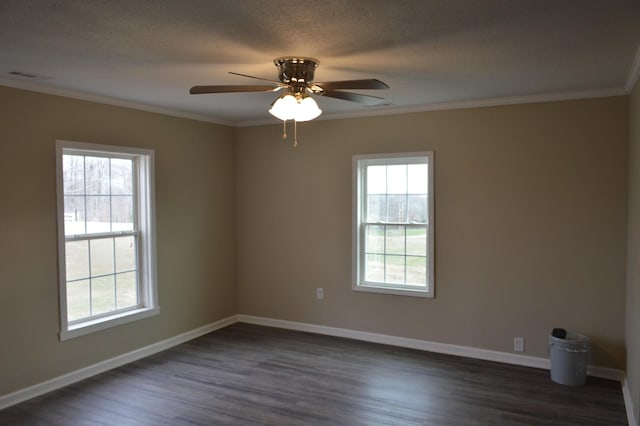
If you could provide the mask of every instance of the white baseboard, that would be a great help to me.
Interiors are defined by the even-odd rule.
[[[631,396],[629,386],[626,377],[622,382],[622,390],[627,414],[628,424],[634,426],[638,425],[637,421],[635,417],[633,400]]]
[[[238,322],[238,317],[234,315],[173,337],[89,366],[6,395],[0,396],[0,410],[60,388],[140,359],[160,352],[211,332],[232,324]]]
[[[237,321],[253,324],[314,333],[365,341],[438,353],[472,358],[509,364],[550,370],[550,360],[546,358],[535,357],[489,350],[464,346],[427,341],[374,333],[290,321],[240,314]],[[624,373],[620,370],[589,365],[587,373],[591,376],[619,381],[623,381]]]
[[[443,354],[460,356],[521,366],[551,370],[550,360],[546,358],[534,357],[489,350],[463,346],[433,342],[374,333],[283,320],[241,314],[237,315],[238,321],[253,324],[347,338],[364,341],[439,353]],[[624,372],[617,369],[595,366],[588,366],[587,375],[621,382],[622,388],[629,425],[636,426],[632,402]]]

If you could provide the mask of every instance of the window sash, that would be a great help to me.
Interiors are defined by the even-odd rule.
[[[131,236],[137,236],[141,233],[136,230],[132,231],[118,231],[101,233],[89,234],[77,234],[69,235],[65,236],[65,242],[69,242],[87,240],[101,239],[108,238],[120,237]]]
[[[65,221],[65,237],[90,235],[97,236],[108,234],[114,234],[120,232],[137,232],[140,228],[139,204],[140,200],[139,186],[140,182],[140,160],[138,155],[127,154],[118,152],[95,151],[90,149],[62,148],[62,157],[67,156],[77,156],[83,158],[83,186],[81,194],[69,194],[62,190],[63,200],[63,210],[66,206],[66,197],[74,197],[82,199],[84,222],[84,232],[73,234],[68,234]],[[109,176],[109,193],[93,193],[88,191],[87,184],[86,162],[87,157],[114,160],[128,160],[132,162],[131,175],[131,193],[127,194],[113,193],[112,189],[113,171],[110,161]],[[88,232],[88,200],[94,197],[104,197],[109,198],[109,225],[110,231],[96,232]],[[131,197],[132,201],[132,230],[122,231],[113,231],[113,200],[121,197]],[[61,166],[63,175],[62,179],[64,180],[64,160]]]
[[[82,187],[79,194],[68,194],[63,191],[63,204],[66,212],[67,196],[72,195],[81,199],[84,206],[83,212],[84,232],[76,234],[67,234],[67,224],[65,220],[65,262],[69,262],[69,255],[66,251],[66,243],[71,242],[88,241],[87,264],[91,266],[96,258],[91,251],[91,242],[119,237],[133,236],[135,243],[134,261],[136,266],[134,278],[135,284],[134,288],[136,303],[122,308],[118,309],[117,279],[119,274],[115,269],[115,262],[112,273],[101,275],[95,275],[89,270],[89,276],[85,278],[76,280],[69,280],[65,270],[65,281],[67,304],[66,312],[68,325],[71,326],[85,322],[140,308],[141,285],[139,272],[139,256],[140,252],[139,241],[139,218],[137,214],[138,196],[137,186],[138,182],[138,164],[137,157],[128,155],[62,148],[63,162],[63,188],[67,172],[64,160],[65,156],[82,158]],[[113,199],[121,194],[113,194],[114,174],[111,159],[123,159],[131,161],[131,177],[132,221],[133,231],[113,231]],[[103,196],[109,200],[108,208],[109,212],[109,231],[103,232],[89,232],[87,206],[88,200],[97,195]],[[88,285],[87,302],[88,314],[75,319],[70,318],[69,301],[69,285],[86,280]],[[109,164],[105,180],[108,192],[94,193],[88,189],[95,181],[95,176],[88,176],[87,169],[88,158],[98,161],[106,160]],[[111,298],[107,298],[107,306],[112,305],[113,309],[95,312],[94,292],[100,278],[106,278],[113,277],[113,293]],[[114,261],[116,254],[114,245]]]
[[[95,314],[94,313],[74,320],[69,319],[69,311],[67,305],[67,324],[71,326],[84,323],[85,322],[140,309],[143,305],[141,297],[142,285],[140,266],[140,231],[120,231],[110,233],[79,235],[67,236],[65,239],[65,247],[67,242],[76,242],[87,241],[89,245],[94,241],[127,237],[133,237],[135,249],[135,269],[118,270],[114,268],[113,273],[101,274],[93,274],[91,271],[90,276],[76,279],[68,279],[68,273],[65,279],[65,286],[74,283],[87,280],[89,281],[89,309],[92,313],[92,297],[91,292],[92,286],[91,281],[98,278],[113,277],[127,273],[135,273],[135,283],[136,303],[122,308],[117,308],[117,286],[114,290],[114,303],[115,309]],[[89,264],[91,264],[91,253],[89,253]],[[67,259],[67,254],[65,249],[65,262]],[[114,246],[114,260],[116,255]],[[68,304],[68,296],[66,296]]]
[[[362,285],[385,286],[392,286],[396,288],[428,289],[428,261],[429,257],[428,248],[428,243],[429,235],[427,226],[407,223],[396,223],[362,222],[360,233],[361,237],[360,264],[362,275],[360,280]],[[420,230],[425,230],[424,254],[413,253],[408,250],[407,235],[407,229]],[[387,280],[388,272],[388,258],[403,258],[403,282],[395,282]],[[397,227],[403,229],[402,246],[402,250],[394,252],[389,249],[387,245],[388,240],[387,235],[387,227]],[[374,226],[384,228],[384,233],[381,237],[383,244],[382,250],[377,251],[370,249],[367,240],[368,234],[367,229]],[[408,280],[408,269],[410,269],[407,264],[407,259],[424,259],[424,268],[420,263],[420,276],[424,271],[424,283],[415,282]],[[367,256],[380,256],[383,260],[383,280],[378,280],[366,279],[372,275],[368,267]]]

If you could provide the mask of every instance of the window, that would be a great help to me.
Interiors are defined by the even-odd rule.
[[[61,329],[60,339],[64,340],[153,315],[158,313],[155,277],[154,216],[154,152],[149,150],[61,141],[56,141],[59,260]]]
[[[433,152],[371,155],[353,156],[353,186],[354,208],[353,237],[353,289],[357,290],[430,297],[434,295],[433,252]]]

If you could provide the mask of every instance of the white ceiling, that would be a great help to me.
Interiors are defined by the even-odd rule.
[[[278,122],[266,112],[276,93],[248,93],[188,95],[189,87],[198,84],[260,84],[264,82],[227,74],[231,71],[277,80],[274,57],[297,55],[320,59],[315,81],[377,78],[389,84],[390,90],[359,92],[383,96],[387,105],[371,107],[324,97],[316,98],[326,118],[391,113],[470,105],[627,94],[640,73],[640,1],[634,0],[272,0],[0,0],[0,84],[166,112],[233,125]],[[10,72],[32,74],[35,78],[14,75]]]

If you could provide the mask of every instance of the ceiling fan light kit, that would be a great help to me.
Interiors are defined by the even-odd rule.
[[[289,94],[289,93],[278,98],[273,102],[269,111],[273,116],[283,121],[292,120],[299,122],[309,121],[318,117],[322,112],[315,101],[310,97],[302,93]]]
[[[285,89],[286,93],[277,98],[270,106],[269,113],[283,121],[285,131],[282,138],[286,138],[286,121],[293,120],[297,135],[297,122],[309,121],[318,117],[322,112],[315,101],[310,95],[317,95],[361,103],[367,105],[375,105],[384,100],[383,98],[344,91],[344,89],[386,89],[390,87],[378,79],[369,79],[313,83],[315,71],[319,64],[318,60],[305,57],[280,57],[273,60],[278,70],[279,81],[275,81],[232,72],[231,74],[271,82],[275,86],[195,86],[190,89],[190,94],[242,92],[269,92]],[[297,147],[297,136],[293,145]]]

